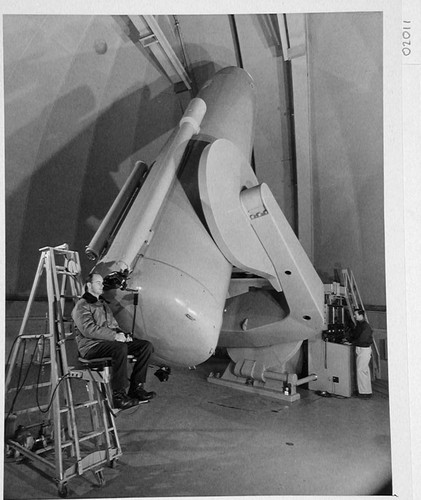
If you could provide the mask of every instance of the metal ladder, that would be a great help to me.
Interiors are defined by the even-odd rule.
[[[342,269],[343,285],[345,289],[345,300],[353,323],[356,324],[353,313],[356,309],[361,309],[365,311],[364,305],[354,276],[352,270],[348,269]],[[372,358],[373,366],[373,377],[376,379],[381,377],[380,353],[374,338],[373,339],[373,354]],[[366,314],[366,319],[369,324],[369,321]]]
[[[76,369],[68,366],[67,343],[75,344],[73,322],[66,318],[66,306],[71,308],[83,292],[80,274],[81,269],[78,252],[69,250],[67,243],[56,247],[47,247],[40,249],[41,255],[21,326],[9,356],[5,386],[6,402],[6,453],[17,459],[21,456],[31,460],[36,466],[54,478],[60,498],[68,495],[67,481],[91,469],[101,486],[105,483],[102,470],[105,464],[111,467],[122,454],[114,418],[104,381],[93,377],[91,370],[84,368]],[[37,295],[42,275],[45,275],[48,304],[45,333],[28,333],[28,320]]]

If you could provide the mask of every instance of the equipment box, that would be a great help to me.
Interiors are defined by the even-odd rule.
[[[308,372],[313,373],[317,375],[317,380],[309,382],[309,390],[327,391],[332,394],[338,395],[346,397],[351,397],[355,389],[354,348],[352,345],[341,344],[322,340],[321,336],[312,341],[308,340]]]

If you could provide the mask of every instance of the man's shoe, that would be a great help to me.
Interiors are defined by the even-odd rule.
[[[129,397],[138,399],[140,403],[145,402],[147,402],[152,399],[156,396],[156,393],[153,391],[148,392],[143,388],[143,384],[138,384],[138,386],[129,389],[129,394],[128,392]]]
[[[359,393],[357,396],[358,398],[363,399],[371,399],[372,395],[371,393],[363,394]]]
[[[130,397],[124,392],[126,391],[117,391],[113,393],[113,407],[116,409],[124,410],[130,408],[139,404],[138,400]]]

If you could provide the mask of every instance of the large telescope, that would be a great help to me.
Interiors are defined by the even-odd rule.
[[[259,183],[250,164],[254,134],[256,91],[253,79],[241,68],[229,67],[218,72],[190,103],[179,124],[153,165],[147,170],[143,164],[137,165],[87,249],[88,256],[97,260],[94,268],[110,285],[107,297],[121,327],[130,330],[135,316],[135,334],[154,343],[156,357],[168,363],[189,366],[196,365],[211,357],[218,345],[226,347],[235,364],[243,366],[245,360],[251,360],[263,370],[284,365],[298,350],[303,340],[312,337],[324,328],[324,290],[323,285],[267,185]],[[233,270],[245,272],[246,280],[232,280]],[[133,306],[135,293],[139,298],[138,306]]]

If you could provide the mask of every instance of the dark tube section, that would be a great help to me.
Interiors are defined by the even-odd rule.
[[[92,239],[84,251],[91,260],[95,260],[99,258],[108,247],[120,224],[135,198],[147,175],[148,169],[146,164],[141,161],[137,161],[132,171],[100,226]]]

